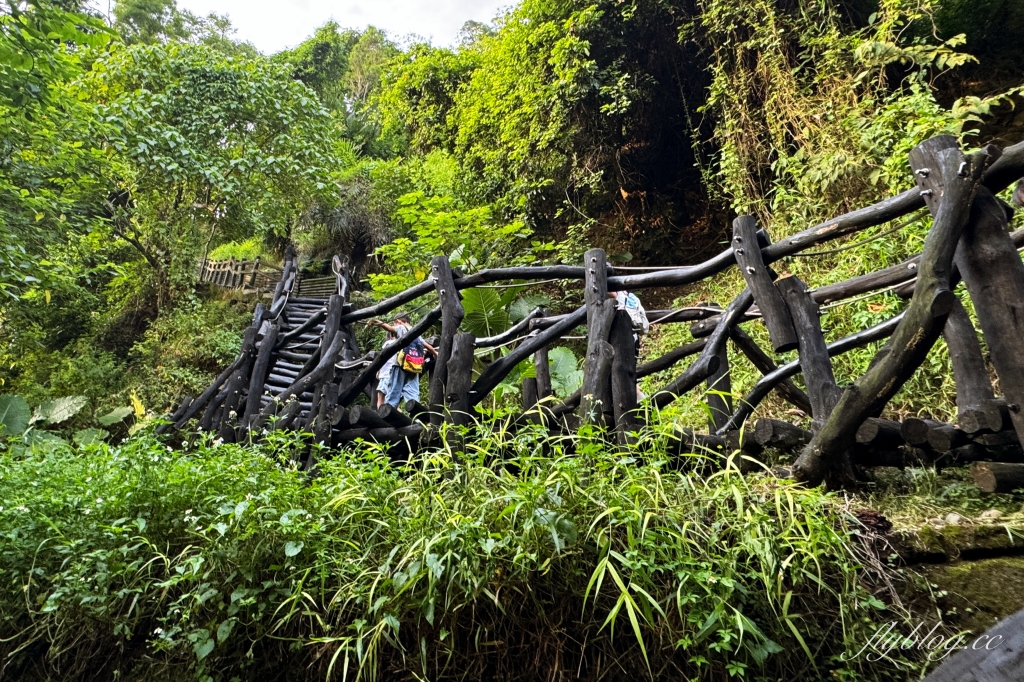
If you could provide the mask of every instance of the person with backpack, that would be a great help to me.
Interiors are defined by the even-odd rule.
[[[389,358],[378,374],[377,408],[386,403],[397,408],[403,397],[406,402],[419,399],[419,378],[422,373],[426,351],[437,357],[437,351],[421,337],[417,337],[396,355]],[[407,335],[411,328],[411,320],[409,314],[401,313],[396,315],[392,324],[388,324],[380,320],[370,320],[367,325],[381,327],[389,334],[385,346]]]
[[[649,320],[639,298],[634,294],[624,290],[615,292],[608,292],[608,298],[616,300],[616,309],[626,311],[630,318],[633,328],[634,350],[636,357],[640,356],[640,346],[639,335],[645,335],[649,332],[650,326]],[[647,397],[637,384],[636,390],[637,400],[641,401]]]
[[[608,297],[616,300],[616,310],[625,310],[629,316],[632,323],[635,334],[633,339],[637,340],[637,334],[641,334],[645,335],[649,332],[650,324],[646,312],[639,299],[635,294],[622,290],[623,291],[608,292]]]

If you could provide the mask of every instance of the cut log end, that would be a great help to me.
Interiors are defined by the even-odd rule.
[[[976,484],[983,491],[989,493],[1008,493],[1018,489],[1024,488],[1024,464],[1016,464],[989,462],[974,462],[971,467],[972,476]]]

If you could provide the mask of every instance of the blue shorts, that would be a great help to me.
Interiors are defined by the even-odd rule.
[[[403,398],[405,401],[414,400],[418,401],[420,397],[420,375],[407,372],[395,366],[392,372],[388,389],[386,392],[385,402],[396,407]]]

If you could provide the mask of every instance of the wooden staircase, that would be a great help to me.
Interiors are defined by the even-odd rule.
[[[328,302],[328,298],[292,297],[285,304],[277,320],[280,330],[280,337],[293,332],[308,324],[312,317],[319,315],[321,319],[273,351],[261,403],[264,408],[271,400],[279,396],[309,370],[319,357],[324,331]],[[300,409],[297,422],[305,425],[309,420],[309,413],[314,397],[311,390],[298,395]],[[351,363],[360,357],[358,343],[352,335],[341,354],[340,363]]]

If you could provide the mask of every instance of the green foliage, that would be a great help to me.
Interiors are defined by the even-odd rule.
[[[459,466],[442,450],[408,471],[392,468],[385,455],[367,445],[321,462],[322,473],[312,480],[285,465],[300,443],[283,435],[255,448],[202,443],[175,451],[146,436],[119,445],[66,445],[0,454],[0,641],[9,674],[20,677],[36,665],[52,666],[66,680],[105,677],[126,664],[126,642],[149,653],[133,659],[132,680],[171,670],[176,680],[255,675],[271,678],[311,665],[349,679],[484,677],[495,666],[545,676],[558,662],[589,669],[613,653],[623,676],[646,676],[672,661],[673,678],[722,679],[727,669],[740,679],[791,677],[807,666],[806,649],[820,673],[877,680],[897,675],[893,660],[865,665],[838,659],[843,651],[859,649],[883,605],[860,584],[859,564],[839,499],[768,477],[743,477],[731,468],[710,476],[665,469],[657,455],[661,436],[650,436],[631,458],[585,433],[569,442],[539,433],[513,437],[490,425],[474,435]],[[564,634],[557,655],[543,644],[554,630]],[[34,643],[52,652],[43,664],[33,657]],[[507,452],[504,466],[488,466],[494,452]],[[489,640],[520,643],[494,648],[478,645]]]
[[[7,3],[0,15],[0,290],[13,298],[37,287],[42,291],[54,287],[54,279],[67,278],[68,274],[57,260],[53,249],[70,237],[77,238],[98,227],[97,208],[105,190],[101,175],[107,166],[107,154],[99,147],[107,128],[95,118],[92,108],[68,91],[64,83],[82,73],[97,48],[103,48],[113,36],[99,20],[68,12],[48,2]]]
[[[846,24],[839,9],[829,3],[801,2],[793,6],[771,0],[752,0],[741,3],[705,0],[700,18],[688,30],[700,32],[714,48],[709,67],[713,78],[709,96],[701,111],[714,117],[718,153],[716,166],[708,168],[704,179],[739,213],[755,213],[781,237],[823,219],[876,201],[880,192],[901,190],[909,184],[906,156],[911,147],[936,134],[967,132],[992,105],[1007,100],[1003,93],[990,99],[964,98],[947,110],[937,103],[931,85],[934,76],[975,60],[955,49],[963,45],[963,35],[941,42],[914,36],[909,27],[934,13],[932,0],[898,0],[882,3],[864,28],[855,29]],[[889,83],[890,73],[900,74],[901,80]]]
[[[0,423],[3,427],[3,436],[23,434],[29,426],[31,413],[28,403],[21,397],[14,395],[0,395]]]
[[[120,422],[132,414],[133,410],[131,407],[119,407],[104,415],[97,418],[97,422],[104,426],[111,426]]]
[[[557,397],[564,398],[569,396],[581,386],[583,381],[583,371],[580,366],[580,362],[571,349],[564,347],[550,348],[548,353],[549,369],[553,391]]]
[[[310,200],[330,201],[329,177],[335,169],[329,116],[306,86],[287,77],[285,70],[262,59],[230,58],[202,46],[174,44],[132,47],[116,51],[95,65],[81,92],[98,102],[103,116],[118,133],[109,143],[125,165],[119,185],[128,199],[114,207],[113,234],[133,246],[152,269],[158,309],[167,304],[194,280],[194,264],[202,248],[225,230],[286,233],[288,223]]]
[[[34,104],[47,103],[50,99],[52,85],[75,75],[79,67],[79,56],[85,47],[101,48],[111,40],[111,32],[96,18],[68,11],[57,3],[21,1],[6,2],[0,17],[0,103],[8,114],[30,115]]]
[[[427,197],[421,190],[399,197],[396,214],[406,227],[406,235],[378,248],[377,253],[387,265],[390,272],[371,274],[370,281],[376,295],[386,297],[423,281],[427,274],[430,260],[435,255],[448,255],[451,265],[469,272],[488,267],[533,262],[535,251],[551,248],[536,241],[532,247],[523,248],[530,233],[520,220],[502,224],[493,218],[491,208],[487,206],[465,209],[459,208],[452,199],[445,197]]]
[[[287,64],[291,68],[293,76],[317,93],[323,104],[332,110],[345,110],[345,98],[348,93],[345,81],[349,68],[349,61],[353,47],[359,39],[359,34],[353,30],[340,28],[333,20],[316,29],[312,36],[293,49],[274,55],[273,60]]]
[[[509,314],[505,309],[515,295],[515,289],[501,290],[475,288],[462,291],[462,303],[465,314],[462,326],[466,331],[474,334],[477,338],[493,336],[507,330],[511,325],[511,320]],[[502,294],[496,293],[502,290]]]
[[[233,259],[238,260],[253,260],[257,258],[267,258],[272,255],[267,252],[263,240],[259,237],[253,237],[243,241],[233,241],[222,244],[209,252],[207,258],[214,261]]]
[[[227,16],[211,12],[206,17],[201,17],[187,10],[179,9],[176,0],[118,0],[114,6],[114,26],[126,43],[188,42],[205,45],[230,55],[242,55],[253,58],[259,53],[250,43],[239,43],[230,38],[234,31]]]
[[[124,404],[129,393],[135,392],[145,404],[161,410],[180,400],[186,395],[197,396],[209,383],[238,353],[244,328],[252,322],[251,304],[245,303],[234,305],[224,301],[199,302],[190,300],[155,321],[131,350],[129,356],[135,371],[130,382],[119,391],[118,402]]]
[[[37,407],[32,417],[32,422],[42,422],[46,425],[54,425],[64,422],[78,414],[88,404],[88,398],[84,396],[66,396],[45,402]]]

